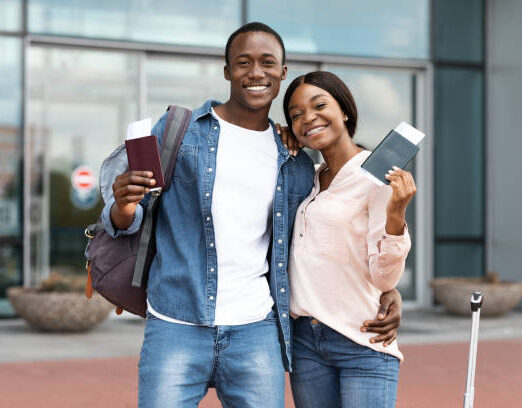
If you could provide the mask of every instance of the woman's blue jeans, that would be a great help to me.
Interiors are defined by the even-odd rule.
[[[302,317],[294,321],[293,360],[293,371],[291,375],[291,385],[296,408],[333,408],[337,407],[348,408],[390,408],[395,406],[399,367],[399,360],[394,356],[376,351],[356,343],[327,326],[308,317]]]
[[[145,336],[139,363],[139,384],[138,399],[140,408],[197,407],[207,392],[209,386],[214,386],[223,407],[246,408],[250,407],[283,408],[285,378],[275,313],[271,312],[264,321],[244,325],[207,327],[178,324],[162,320],[148,314],[145,329]]]

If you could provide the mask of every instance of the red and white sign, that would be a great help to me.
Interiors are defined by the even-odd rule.
[[[90,167],[86,166],[79,166],[72,171],[71,178],[72,187],[80,192],[88,192],[97,187],[97,180],[95,176],[94,172]]]

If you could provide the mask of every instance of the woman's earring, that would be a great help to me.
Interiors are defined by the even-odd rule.
[[[344,114],[343,121],[347,122],[348,121],[348,117],[349,116],[345,115]]]

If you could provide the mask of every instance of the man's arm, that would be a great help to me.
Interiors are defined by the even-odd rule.
[[[115,201],[110,210],[110,219],[114,227],[119,230],[125,230],[133,223],[134,217],[138,204],[149,192],[149,188],[153,187],[156,182],[152,177],[153,173],[149,171],[131,171],[117,176],[112,188]],[[167,111],[159,119],[151,130],[151,134],[157,136],[158,143],[161,147],[161,139],[164,132],[167,115]]]
[[[370,339],[370,343],[376,343],[383,342],[383,346],[385,347],[393,342],[397,337],[397,332],[400,324],[402,313],[402,297],[397,289],[392,290],[387,292],[383,292],[380,298],[380,307],[376,319],[364,321],[360,331],[367,332],[378,333],[379,335],[375,336]]]

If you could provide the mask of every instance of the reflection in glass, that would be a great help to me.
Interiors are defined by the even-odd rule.
[[[21,31],[22,19],[22,0],[2,0],[0,3],[0,31]]]
[[[32,253],[36,271],[45,275],[47,263],[53,268],[71,271],[81,271],[84,263],[83,252],[85,241],[83,231],[86,225],[96,221],[103,204],[99,195],[96,181],[102,160],[123,140],[128,122],[137,119],[138,91],[138,56],[127,53],[31,47],[28,54],[29,77],[30,77],[28,122],[31,148],[31,179]],[[74,188],[71,178],[74,169],[81,165],[91,167],[94,181],[85,189]]]
[[[153,117],[153,124],[165,111],[167,106],[171,104],[183,106],[193,109],[199,107],[208,99],[213,99],[225,102],[229,96],[230,83],[225,79],[223,74],[224,58],[170,57],[150,57],[147,61],[146,67],[147,85],[147,116]]]
[[[0,236],[21,236],[21,228],[19,211],[22,188],[21,184],[21,166],[22,148],[21,125],[21,40],[13,38],[0,38],[0,164]]]
[[[21,254],[22,232],[21,202],[22,192],[22,145],[21,122],[21,49],[22,45],[21,40],[14,38],[0,38],[0,194],[0,239],[4,242],[0,243],[0,315],[10,314],[3,299],[5,295],[5,290],[8,286],[20,284],[22,279]]]
[[[249,0],[248,5],[248,21],[262,21],[270,25],[281,34],[289,52],[332,54],[379,57],[416,58],[425,59],[429,58],[429,10],[430,2],[426,0],[367,1],[347,0],[333,0],[325,4],[299,0],[269,0],[259,1]]]
[[[60,0],[28,0],[29,32],[36,33],[114,39],[120,40],[223,47],[230,33],[240,25],[240,0],[223,0],[217,1],[195,0],[157,0],[152,2],[145,0],[114,0],[109,2],[102,0],[82,0],[78,1]]]

